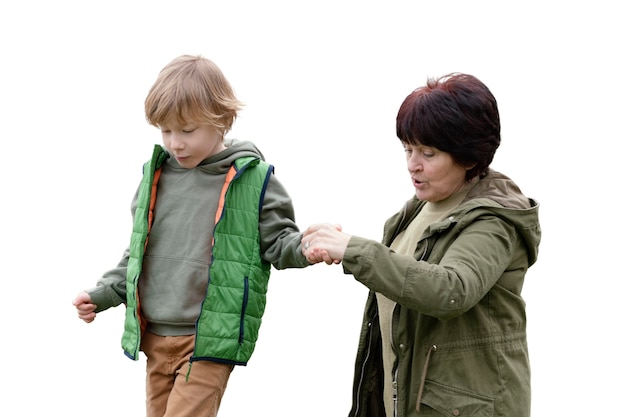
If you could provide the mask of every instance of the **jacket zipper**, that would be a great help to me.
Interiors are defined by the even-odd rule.
[[[360,409],[360,400],[363,382],[364,376],[364,370],[369,359],[371,353],[371,349],[373,334],[371,328],[373,321],[377,316],[376,313],[369,322],[367,327],[370,327],[368,342],[365,358],[361,367],[359,382],[357,386],[356,396],[355,400],[356,406],[354,416],[358,416]]]

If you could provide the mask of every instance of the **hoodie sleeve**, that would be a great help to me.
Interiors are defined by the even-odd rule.
[[[107,271],[98,281],[97,286],[86,291],[90,296],[93,303],[97,306],[95,312],[97,313],[112,307],[118,306],[126,301],[126,273],[130,250],[126,249],[122,258],[116,268]]]
[[[116,267],[104,273],[102,277],[97,282],[96,287],[86,290],[90,297],[93,303],[97,306],[95,312],[97,313],[126,302],[126,278],[130,249],[126,248],[121,259]],[[131,207],[131,214],[134,219],[137,203],[139,188],[138,187],[132,200]]]
[[[261,252],[263,259],[269,262],[277,269],[294,268],[301,268],[311,265],[302,254],[300,244],[302,235],[295,221],[295,214],[292,201],[288,193],[280,181],[272,174],[265,193],[259,226],[261,237]]]

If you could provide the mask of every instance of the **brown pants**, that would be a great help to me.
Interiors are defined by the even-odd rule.
[[[233,365],[224,364],[207,361],[197,361],[193,363],[187,380],[189,368],[189,359],[193,351],[195,338],[193,335],[185,336],[159,336],[146,331],[142,340],[141,349],[147,357],[146,372],[146,417],[216,417],[230,375],[233,369]]]

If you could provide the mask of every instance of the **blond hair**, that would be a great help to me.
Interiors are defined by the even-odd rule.
[[[223,134],[230,130],[243,104],[237,99],[231,86],[217,65],[212,61],[201,56],[182,55],[174,59],[162,69],[147,96],[145,102],[145,113],[147,121],[154,126],[181,127],[191,122],[211,125]]]

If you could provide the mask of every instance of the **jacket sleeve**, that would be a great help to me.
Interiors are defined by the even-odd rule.
[[[261,250],[262,258],[271,263],[276,269],[295,268],[301,268],[310,265],[302,253],[300,244],[302,235],[295,221],[295,214],[293,204],[290,196],[280,181],[272,173],[266,189],[259,224],[261,240]]]
[[[383,244],[358,237],[351,237],[343,260],[344,272],[353,274],[356,279],[372,290],[380,293],[404,306],[441,319],[447,319],[459,316],[477,304],[499,279],[511,261],[513,248],[517,239],[517,233],[514,226],[495,216],[483,216],[470,223],[455,239],[445,239],[445,248],[434,247],[433,253],[440,253],[438,262],[420,261],[411,256],[398,254]]]

